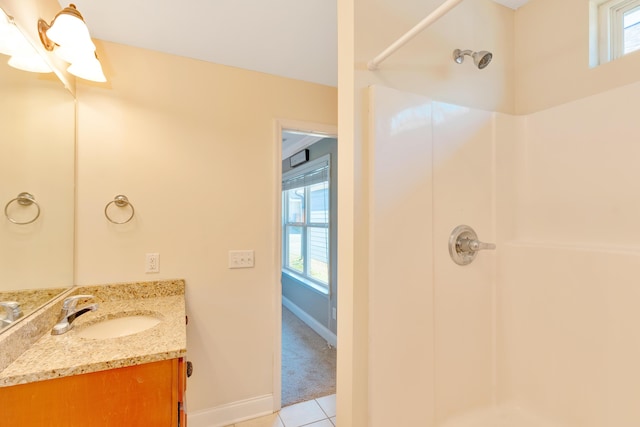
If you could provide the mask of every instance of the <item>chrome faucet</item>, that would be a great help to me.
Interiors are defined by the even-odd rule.
[[[76,309],[78,301],[88,299],[94,298],[94,295],[75,295],[65,299],[62,307],[60,317],[57,324],[53,328],[51,334],[54,335],[59,335],[67,332],[73,328],[73,322],[76,318],[89,311],[95,311],[98,307],[98,303],[94,304],[88,305],[80,309]]]
[[[14,301],[0,301],[0,307],[3,307],[5,310],[5,317],[2,319],[0,319],[0,325],[6,326],[12,323],[22,317],[23,313],[18,302]]]

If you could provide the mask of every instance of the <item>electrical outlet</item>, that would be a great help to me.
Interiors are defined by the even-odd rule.
[[[159,273],[160,269],[159,268],[159,253],[147,253],[146,255],[145,272],[148,273]]]
[[[232,269],[239,268],[254,268],[254,250],[231,250],[228,254],[228,268]]]

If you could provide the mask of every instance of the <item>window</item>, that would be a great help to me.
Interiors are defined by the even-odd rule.
[[[627,54],[640,49],[640,0],[591,0],[591,65],[608,62]]]
[[[329,181],[329,156],[325,156],[319,159],[300,166],[284,175],[282,184],[283,192],[283,270],[301,279],[308,284],[318,286],[322,289],[328,289],[329,283],[329,237],[330,215],[329,198],[330,194]]]
[[[634,3],[633,8],[630,8],[623,13],[623,28],[622,32],[623,44],[623,54],[626,54],[636,50],[640,49],[640,4]]]

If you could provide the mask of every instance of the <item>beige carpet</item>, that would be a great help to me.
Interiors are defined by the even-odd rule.
[[[282,407],[336,393],[336,349],[329,346],[325,340],[298,318],[283,305],[282,310]]]

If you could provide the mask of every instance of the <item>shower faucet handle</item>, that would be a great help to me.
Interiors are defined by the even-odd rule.
[[[479,250],[492,250],[496,249],[496,245],[492,243],[485,243],[478,240],[477,235],[471,227],[464,225],[460,225],[452,231],[449,241],[449,250],[452,260],[457,264],[462,265],[466,265],[472,262],[475,258]]]
[[[456,243],[458,252],[476,252],[479,250],[494,250],[496,247],[496,245],[492,243],[485,243],[475,239],[470,239],[465,237],[463,238],[459,238]]]

